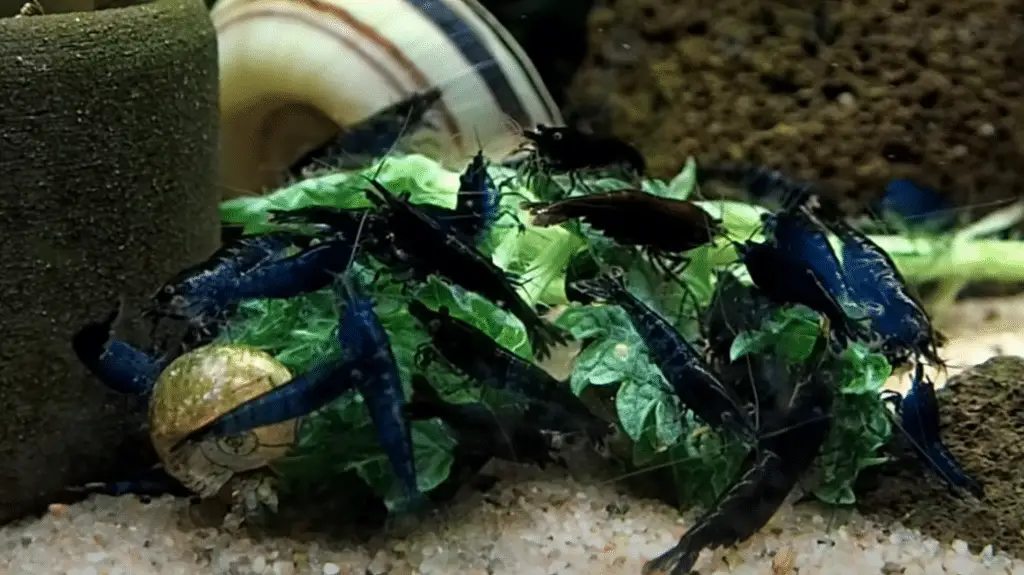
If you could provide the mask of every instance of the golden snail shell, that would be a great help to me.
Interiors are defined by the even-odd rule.
[[[259,468],[286,454],[296,441],[297,420],[265,426],[240,435],[207,439],[195,444],[187,443],[178,448],[171,448],[189,434],[245,401],[291,380],[290,371],[268,354],[258,349],[239,345],[212,344],[192,351],[177,358],[163,371],[154,385],[149,407],[149,420],[151,440],[167,472],[201,497],[210,497],[216,494],[235,473]]]
[[[226,198],[275,186],[281,173],[303,153],[328,140],[342,128],[360,122],[384,108],[431,88],[441,88],[434,150],[423,151],[452,169],[460,169],[477,150],[477,136],[490,157],[504,157],[519,143],[518,126],[563,123],[561,115],[533,65],[509,33],[475,0],[220,0],[211,11],[219,42],[222,130],[222,182]]]

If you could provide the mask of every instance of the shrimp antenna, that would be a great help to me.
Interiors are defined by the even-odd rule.
[[[377,180],[386,165],[387,158],[396,148],[400,139],[410,123],[413,112],[412,107],[406,114],[398,136],[392,143],[391,147],[384,154],[376,171],[371,178],[362,177],[366,178],[372,185],[381,187]],[[343,272],[343,277],[347,278],[350,270],[356,259],[359,249],[359,244],[366,222],[370,215],[369,210],[362,214],[355,236],[352,240],[352,250]]]

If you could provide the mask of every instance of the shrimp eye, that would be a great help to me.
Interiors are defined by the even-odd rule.
[[[174,294],[175,290],[175,288],[171,285],[165,285],[162,291],[166,294],[170,295]]]
[[[562,140],[563,136],[564,135],[560,132],[556,132],[552,134],[552,139],[556,141],[558,141]]]

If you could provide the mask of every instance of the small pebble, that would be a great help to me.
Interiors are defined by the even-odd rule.
[[[328,562],[323,565],[322,570],[323,575],[338,575],[341,570],[337,564]]]
[[[953,541],[951,545],[952,550],[958,555],[965,556],[971,555],[968,544],[964,541],[959,539]]]
[[[787,545],[776,552],[772,560],[772,571],[773,575],[790,575],[793,571],[796,560],[796,555],[792,547]]]
[[[69,512],[69,508],[67,505],[54,503],[48,506],[48,512],[54,517],[58,518],[62,518],[67,517]]]
[[[273,563],[272,570],[273,575],[295,575],[295,566],[291,561],[279,560]]]

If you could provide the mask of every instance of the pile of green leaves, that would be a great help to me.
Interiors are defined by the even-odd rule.
[[[613,388],[619,424],[632,441],[632,465],[670,467],[680,502],[706,504],[727,486],[747,448],[709,429],[683,410],[623,312],[614,306],[571,306],[556,321],[585,344],[568,382],[578,395],[591,386]],[[569,265],[587,257],[624,267],[631,291],[669,320],[691,341],[700,335],[699,317],[713,296],[716,274],[725,268],[744,276],[729,242],[695,249],[684,279],[689,292],[676,282],[663,281],[646,260],[577,225],[519,230],[519,223],[507,217],[494,227],[485,247],[499,266],[527,277],[520,294],[530,303],[566,305],[565,282]],[[305,420],[295,453],[279,465],[286,489],[301,492],[327,492],[354,473],[389,503],[399,496],[398,485],[380,448],[360,395],[352,392]],[[836,404],[837,420],[817,468],[814,494],[827,503],[853,503],[852,484],[860,470],[883,460],[878,451],[891,437],[889,422],[878,394],[891,369],[883,357],[854,346],[845,354],[837,377],[841,392]],[[300,182],[264,197],[231,199],[221,206],[223,222],[243,226],[247,234],[269,231],[268,212],[316,205],[346,208],[365,206],[366,177],[374,176],[393,193],[408,194],[412,202],[453,207],[459,178],[424,156],[413,155],[385,161],[360,172],[334,174]],[[337,353],[338,312],[333,294],[327,291],[285,301],[253,301],[243,304],[226,331],[232,340],[268,350],[296,374],[305,371],[319,358]],[[428,341],[424,330],[405,310],[409,296],[421,299],[430,307],[447,306],[454,315],[478,327],[503,346],[527,359],[533,356],[522,324],[484,299],[433,280],[409,294],[400,294],[385,273],[374,286],[378,314],[389,334],[403,379],[408,387],[417,349]],[[756,331],[737,335],[733,358],[755,353],[782,353],[796,363],[805,361],[819,330],[817,317],[802,308],[785,308]],[[430,491],[446,480],[452,470],[454,441],[441,421],[415,421],[413,435],[420,488]],[[761,208],[734,202],[706,202],[701,205],[723,221],[732,238],[756,236]],[[431,367],[428,377],[449,401],[509,401],[439,367]],[[692,161],[672,182],[645,181],[645,190],[665,197],[687,198],[695,186],[695,166]],[[558,182],[545,180],[535,190],[520,184],[502,199],[504,209],[515,213],[522,198],[550,197]],[[614,189],[624,185],[611,179],[589,184],[592,189]],[[500,182],[514,175],[509,169],[492,167],[492,176]],[[380,270],[358,266],[353,273],[370,275]]]

